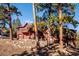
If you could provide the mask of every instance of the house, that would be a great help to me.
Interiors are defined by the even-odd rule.
[[[27,23],[23,26],[21,26],[17,28],[17,39],[34,39],[35,37],[35,33],[32,29],[32,25]]]
[[[35,39],[35,31],[33,31],[33,26],[30,24],[27,23],[23,26],[17,27],[17,39]],[[44,36],[42,32],[38,30],[38,39],[44,39]]]

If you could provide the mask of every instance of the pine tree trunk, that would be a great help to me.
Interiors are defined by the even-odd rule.
[[[37,22],[36,24],[37,20],[36,22],[35,10],[34,3],[32,4],[33,12],[34,24],[35,35],[35,39],[38,40],[38,36],[37,29]]]
[[[9,9],[10,5],[11,4],[7,3],[8,7],[7,8],[9,12],[9,16],[8,14],[9,18],[9,27],[10,35],[10,39],[13,40],[13,35],[12,28],[11,19],[10,10]]]
[[[47,44],[49,47],[51,36],[50,31],[51,33],[50,28],[48,23],[48,35]]]
[[[49,47],[51,36],[51,32],[50,27],[50,23],[48,23],[48,35],[47,44]],[[51,8],[50,6],[48,13],[49,12],[48,16],[49,14],[49,17],[52,15]]]
[[[10,20],[9,26],[10,34],[10,39],[13,40],[13,34],[12,29],[11,18]]]
[[[62,18],[61,20],[62,16],[62,13],[61,6],[62,8],[61,4],[58,4],[58,13],[59,25],[59,33],[60,45],[60,50],[62,53],[63,49],[63,33],[62,22]]]

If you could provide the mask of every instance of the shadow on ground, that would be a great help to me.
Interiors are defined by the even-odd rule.
[[[75,48],[77,49],[71,47],[67,47],[62,50],[65,52],[60,52],[58,47],[60,46],[56,45],[52,46],[54,45],[48,45],[50,46],[40,47],[36,50],[38,51],[33,52],[35,51],[31,51],[29,54],[27,51],[25,51],[20,54],[14,54],[11,56],[78,56],[79,54],[79,48]]]

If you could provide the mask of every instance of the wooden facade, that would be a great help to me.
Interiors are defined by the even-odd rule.
[[[32,26],[29,24],[27,23],[23,26],[21,26],[17,28],[17,39],[34,39],[35,37],[35,35],[34,37],[35,33],[32,29]]]

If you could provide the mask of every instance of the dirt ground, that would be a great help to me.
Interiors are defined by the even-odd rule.
[[[59,48],[59,44],[47,46],[49,47],[45,46],[48,44],[46,44],[47,42],[46,41],[42,42],[44,41],[40,41],[40,48],[36,50],[37,49],[31,49],[36,47],[36,40],[31,40],[29,39],[25,40],[27,39],[19,40],[14,40],[4,39],[0,39],[0,56],[61,56],[59,55],[63,56],[61,55],[66,56],[74,56],[72,55],[77,56],[79,55],[79,50],[78,46],[79,48],[78,44],[79,45],[77,42],[77,49],[75,49],[68,47],[64,48],[63,52],[64,51],[65,52],[61,54],[58,49]]]
[[[3,39],[5,40],[0,40],[0,56],[9,56],[15,54],[21,54],[22,52],[27,50],[29,52],[31,48],[36,46],[36,42],[33,40],[15,40]]]

